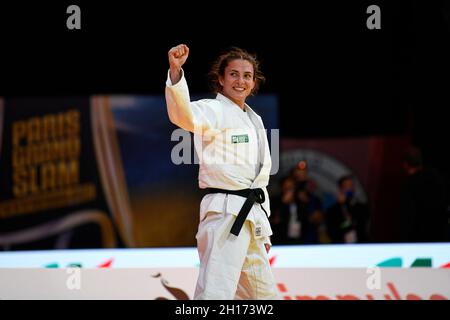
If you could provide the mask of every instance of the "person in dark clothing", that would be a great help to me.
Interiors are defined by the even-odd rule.
[[[326,219],[327,231],[332,243],[362,243],[368,241],[368,233],[369,211],[367,204],[358,201],[353,194],[355,194],[353,177],[351,175],[347,175],[340,178],[337,183],[338,185],[338,191],[337,202],[327,210]]]
[[[306,184],[298,184],[296,192],[297,220],[300,224],[301,228],[301,233],[300,238],[302,243],[307,244],[329,243],[329,241],[326,232],[324,217],[321,200],[315,194],[308,190]]]
[[[275,216],[279,218],[274,221],[279,234],[276,239],[278,243],[289,244],[308,244],[329,243],[325,233],[323,214],[321,210],[321,202],[319,198],[306,189],[306,185],[301,183],[297,183],[291,175],[282,179],[282,193],[278,202]]]
[[[421,151],[417,148],[410,148],[405,152],[404,159],[404,167],[407,177],[401,193],[401,228],[400,233],[401,241],[406,242],[439,242],[448,241],[447,228],[448,228],[447,215],[447,211],[446,190],[444,181],[436,169],[423,167],[423,164]]]
[[[326,234],[321,200],[314,192],[314,182],[307,176],[307,162],[302,160],[291,170],[289,175],[282,179],[281,188],[282,192],[278,200],[276,200],[277,208],[274,220],[279,235],[277,239],[280,243],[289,244],[311,244],[328,243],[330,242]]]
[[[288,222],[291,218],[291,216],[294,212],[296,218],[297,207],[295,203],[295,194],[296,184],[295,179],[291,176],[286,176],[281,179],[280,183],[281,193],[276,197],[271,198],[272,215],[269,218],[273,232],[271,239],[274,244],[285,244],[289,242],[287,230],[288,226]]]

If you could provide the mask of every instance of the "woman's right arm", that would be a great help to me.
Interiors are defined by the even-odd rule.
[[[181,44],[175,47],[174,47],[169,50],[168,54],[170,69],[169,74],[171,82],[174,85],[180,81],[182,77],[182,67],[186,61],[188,57],[189,53],[189,49],[185,44]]]
[[[170,49],[168,53],[170,67],[166,84],[166,99],[167,109],[170,121],[179,127],[191,132],[203,132],[211,129],[216,119],[213,112],[208,108],[200,103],[190,101],[189,90],[183,72],[182,67],[186,61],[189,53],[189,49],[186,45],[182,44]]]

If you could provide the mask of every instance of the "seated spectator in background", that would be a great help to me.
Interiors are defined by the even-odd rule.
[[[401,201],[401,229],[400,231],[401,241],[408,242],[439,242],[448,241],[448,226],[446,190],[444,181],[437,171],[431,168],[425,168],[423,164],[421,151],[417,148],[412,147],[406,150],[404,154],[403,164],[407,177],[402,190]]]
[[[355,191],[353,178],[351,175],[347,175],[340,178],[337,183],[338,185],[338,189],[337,202],[327,210],[326,217],[327,232],[331,239],[332,243],[359,243],[368,241],[368,233],[369,211],[367,204],[359,202],[355,197]]]

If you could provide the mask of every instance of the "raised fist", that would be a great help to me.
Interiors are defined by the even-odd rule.
[[[168,54],[169,62],[171,69],[173,68],[179,71],[186,61],[189,54],[189,49],[185,44],[181,44],[179,45],[174,47],[169,50]]]

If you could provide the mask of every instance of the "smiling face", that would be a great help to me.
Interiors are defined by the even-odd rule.
[[[254,74],[254,70],[253,66],[249,61],[241,59],[231,60],[224,70],[224,74],[219,77],[219,82],[222,87],[222,91],[221,93],[242,108],[244,108],[246,98],[251,94],[253,89],[255,86]]]

